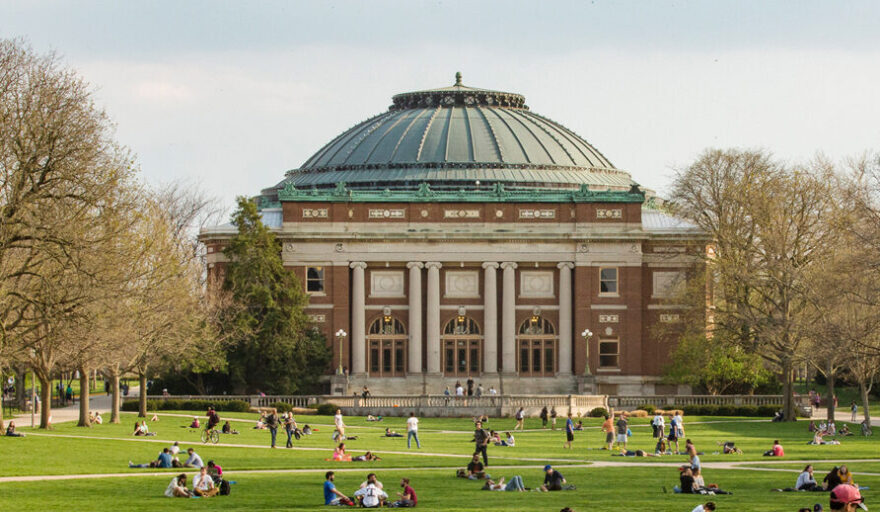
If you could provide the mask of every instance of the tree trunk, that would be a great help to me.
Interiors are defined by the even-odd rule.
[[[52,387],[52,380],[49,378],[40,376],[39,379],[41,385],[40,390],[40,399],[41,403],[40,416],[40,429],[51,429],[50,419],[51,411]],[[32,407],[36,405],[33,403]]]
[[[826,375],[827,379],[827,421],[830,422],[834,421],[835,415],[835,405],[834,401],[835,391],[835,375],[834,368],[830,360],[827,365],[827,371]]]
[[[3,413],[4,399],[5,393],[0,389],[0,433],[5,432],[5,427]],[[0,387],[5,386],[5,380],[1,379],[4,375],[1,367],[0,370]]]
[[[792,370],[792,363],[790,359],[787,358],[782,361],[783,383],[783,412],[785,421],[796,421],[796,416],[793,395]]]
[[[140,371],[139,376],[139,417],[147,417],[147,378],[146,373]]]
[[[90,392],[90,383],[91,379],[90,372],[84,367],[79,367],[80,396],[79,419],[77,426],[86,427],[91,427],[91,424],[89,416]]]
[[[19,409],[24,409],[24,405],[27,399],[26,378],[26,369],[21,369],[16,372],[15,400],[18,405]]]
[[[871,419],[869,407],[869,391],[868,387],[863,380],[860,380],[859,386],[860,390],[861,398],[866,425],[870,428],[871,426]]]
[[[110,423],[116,424],[120,424],[120,394],[121,396],[118,365],[114,365],[110,370],[111,384],[111,414]]]

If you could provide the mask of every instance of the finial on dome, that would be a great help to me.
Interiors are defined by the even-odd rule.
[[[462,86],[462,76],[461,72],[456,72],[455,77],[455,86]]]

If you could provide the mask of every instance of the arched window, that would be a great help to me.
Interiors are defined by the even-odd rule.
[[[557,369],[557,348],[558,340],[554,326],[549,320],[538,314],[534,314],[521,324],[517,334],[518,362],[519,374],[526,376],[555,376]]]
[[[367,338],[367,362],[370,376],[405,376],[406,369],[407,347],[408,339],[405,326],[401,321],[389,314],[383,314],[370,325]]]
[[[463,314],[459,314],[448,322],[444,327],[441,342],[443,349],[443,366],[445,375],[458,376],[471,376],[480,375],[482,368],[482,344],[483,340],[479,326],[473,319]]]

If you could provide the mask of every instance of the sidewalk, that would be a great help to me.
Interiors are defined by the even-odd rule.
[[[835,411],[835,423],[854,423],[851,421],[852,413],[848,408],[837,407]],[[821,419],[827,419],[827,408],[823,407],[814,408],[811,418],[816,420]],[[863,408],[859,406],[859,412],[855,423],[861,423],[864,419]],[[875,416],[871,416],[871,422],[872,426],[880,425],[880,417]]]
[[[72,421],[78,421],[79,417],[79,403],[61,408],[53,408],[51,411],[51,423],[55,424]],[[110,412],[112,395],[98,395],[90,397],[89,410],[101,412],[102,416],[106,416]],[[30,426],[30,413],[25,413],[14,416],[13,418],[18,426]],[[136,385],[130,388],[128,396],[123,398],[137,398],[139,389]],[[39,425],[40,417],[39,412],[35,416],[35,423]],[[109,420],[109,416],[105,420]]]

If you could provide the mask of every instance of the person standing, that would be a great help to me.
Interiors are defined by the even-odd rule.
[[[420,449],[420,442],[418,436],[418,426],[419,420],[415,417],[415,412],[411,412],[410,416],[407,420],[407,447],[411,449],[411,441],[414,437],[418,448]]]
[[[474,436],[475,448],[474,455],[481,454],[484,462],[484,466],[488,467],[488,461],[487,448],[489,441],[489,433],[482,428],[482,422],[478,421],[475,425],[475,431]]]
[[[557,413],[555,409],[555,405],[551,408],[550,414],[551,422],[551,430],[555,430],[557,415]]]
[[[617,444],[618,450],[622,446],[625,451],[627,444],[627,440],[628,422],[624,412],[621,412],[620,418],[616,423]]]
[[[477,385],[476,392],[476,397],[480,397],[483,395],[484,389],[481,383]]]
[[[520,407],[518,411],[515,414],[516,424],[513,430],[516,431],[518,427],[520,431],[524,431],[524,408]]]
[[[292,438],[295,431],[297,427],[294,416],[292,411],[286,414],[284,421],[284,425],[285,431],[287,435],[287,439],[286,448],[293,448]]]
[[[658,411],[652,421],[652,427],[654,427],[654,438],[662,439],[665,435],[665,418]]]
[[[548,409],[545,405],[540,412],[540,417],[542,421],[542,428],[546,429],[547,424],[548,420]]]
[[[464,389],[461,384],[460,382],[456,382],[455,389],[455,396],[460,397],[464,396]]]
[[[852,415],[851,419],[852,423],[857,421],[857,417],[858,407],[855,401],[851,401],[851,409]]]
[[[474,392],[474,382],[473,378],[469,377],[466,382],[467,386],[467,396],[473,396]]]
[[[337,409],[334,418],[335,429],[336,429],[338,436],[338,441],[341,441],[345,439],[345,427],[342,414],[341,409]]]
[[[601,429],[605,434],[606,449],[610,451],[612,447],[614,439],[614,426],[612,418],[607,414],[605,414],[603,423]]]
[[[266,418],[266,427],[270,430],[271,438],[271,448],[276,448],[276,444],[277,432],[279,424],[279,419],[274,409],[272,409],[269,414]]]
[[[564,443],[564,448],[571,449],[574,438],[574,424],[572,418],[572,413],[568,411],[567,418],[565,427],[566,437],[566,443]]]

